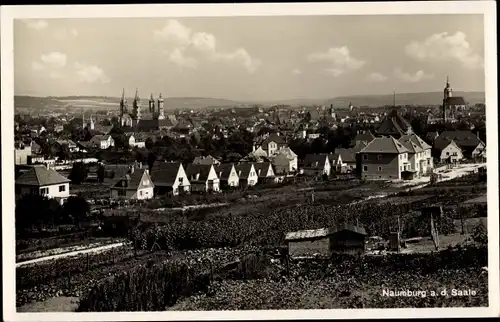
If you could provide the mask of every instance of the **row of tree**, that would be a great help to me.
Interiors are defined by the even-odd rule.
[[[77,196],[72,196],[67,199],[62,207],[57,200],[38,195],[22,195],[16,202],[15,214],[16,230],[21,233],[26,230],[37,228],[39,229],[45,226],[52,226],[64,224],[78,224],[84,221],[88,216],[90,211],[90,207],[86,200]]]

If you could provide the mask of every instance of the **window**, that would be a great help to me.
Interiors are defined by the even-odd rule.
[[[449,152],[446,152],[446,156],[449,156]]]
[[[140,194],[140,196],[143,196],[143,191],[141,189]]]
[[[118,190],[118,196],[126,196],[126,191],[122,189]]]
[[[400,171],[403,171],[403,166],[400,166]]]
[[[40,194],[43,195],[47,195],[49,192],[49,188],[41,188],[40,190]]]
[[[382,167],[380,165],[378,168],[378,171],[382,171]]]
[[[403,155],[401,153],[399,156],[400,161],[401,160],[403,159]]]
[[[65,185],[60,185],[59,188],[59,192],[65,192],[66,188],[65,190]]]
[[[368,160],[368,155],[367,154],[363,154],[363,160]]]
[[[364,172],[368,171],[368,167],[366,165],[364,166],[363,167],[363,171],[366,171]]]
[[[183,183],[183,177],[179,177],[179,184],[182,185]]]
[[[382,159],[382,155],[378,154],[380,155],[377,155],[377,160],[381,160]]]

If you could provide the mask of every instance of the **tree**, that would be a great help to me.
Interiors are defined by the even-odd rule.
[[[99,184],[104,182],[105,173],[105,169],[104,165],[100,164],[99,164],[97,172],[97,176]]]
[[[482,245],[486,245],[488,241],[487,230],[487,229],[482,220],[479,221],[479,222],[474,228],[473,232],[472,237],[474,241],[475,242]]]
[[[100,122],[101,125],[105,126],[109,126],[113,125],[113,124],[111,120],[106,118],[107,119],[102,119]],[[117,122],[117,119],[115,116],[116,120]]]
[[[16,203],[15,214],[16,230],[20,231],[36,227],[41,228],[42,224],[54,223],[60,214],[61,207],[57,201],[53,199],[48,199],[47,197],[40,195],[24,195],[17,200]]]
[[[75,164],[74,162],[72,169],[70,173],[69,178],[73,183],[79,184],[83,182],[87,177],[87,170],[85,166],[82,162],[76,162]]]
[[[148,137],[145,142],[145,145],[148,150],[151,150],[152,149],[154,145],[154,141],[149,137]]]
[[[70,151],[68,146],[65,144],[64,144],[59,147],[59,151],[57,152],[57,156],[58,156],[60,160],[67,160],[71,159],[72,155]]]
[[[87,201],[83,198],[79,196],[70,196],[67,200],[63,207],[63,212],[68,218],[72,219],[75,223],[79,224],[84,221],[90,211],[90,207]]]
[[[227,162],[237,162],[242,159],[242,155],[237,153],[231,152],[226,155],[225,160]]]
[[[157,157],[156,153],[152,152],[151,152],[148,154],[147,161],[149,169],[150,174],[151,173],[155,160],[156,162]]]
[[[120,148],[127,148],[128,150],[128,141],[126,136],[122,128],[116,126],[111,129],[110,134],[112,137],[115,143],[115,147]]]

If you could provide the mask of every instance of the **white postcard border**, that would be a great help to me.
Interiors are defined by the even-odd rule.
[[[2,156],[2,176],[3,288],[4,320],[9,321],[116,321],[177,320],[288,319],[359,318],[452,317],[483,317],[499,315],[499,265],[498,170],[498,136],[496,34],[496,5],[494,1],[424,1],[420,2],[340,3],[252,4],[184,5],[113,5],[1,6],[1,74],[2,88],[1,92]],[[374,15],[403,14],[407,15],[424,14],[483,14],[484,18],[486,95],[487,118],[488,200],[489,308],[383,309],[319,310],[234,311],[162,312],[73,313],[16,313],[15,298],[14,189],[14,162],[12,143],[14,139],[13,126],[14,114],[13,19],[61,18],[176,17],[242,16],[327,15]]]

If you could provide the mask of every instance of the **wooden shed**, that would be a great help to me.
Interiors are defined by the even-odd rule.
[[[312,230],[305,230],[287,233],[285,238],[288,248],[288,252],[291,257],[306,257],[317,256],[328,257],[335,253],[348,253],[355,254],[364,253],[365,249],[365,244],[366,232],[364,228],[353,225],[343,225],[335,227]]]

